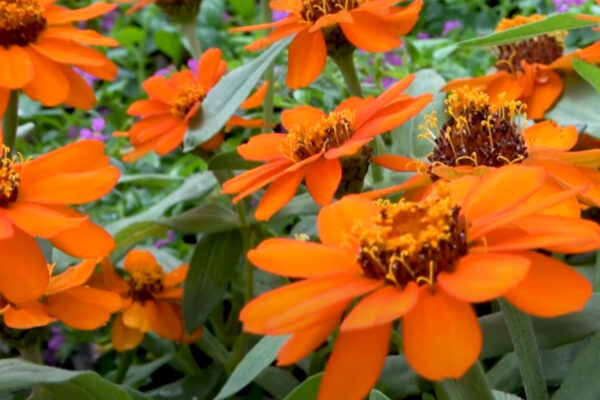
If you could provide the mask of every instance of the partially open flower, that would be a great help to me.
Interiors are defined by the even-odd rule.
[[[496,50],[497,54],[496,68],[497,72],[481,77],[460,79],[454,80],[445,86],[444,90],[451,91],[466,85],[483,90],[489,95],[492,103],[497,104],[507,100],[519,100],[526,104],[529,117],[533,119],[541,119],[549,108],[553,105],[563,91],[563,82],[561,77],[557,72],[561,70],[570,70],[572,59],[577,58],[590,62],[600,62],[600,42],[565,55],[565,48],[563,40],[567,32],[559,31],[554,33],[549,33],[523,41],[498,46]],[[497,27],[497,31],[501,31],[528,23],[542,20],[545,16],[537,15],[528,17],[518,16],[511,19],[503,19]]]
[[[321,209],[317,221],[320,243],[281,238],[267,239],[248,253],[249,260],[262,270],[296,279],[292,283],[261,295],[246,305],[240,315],[244,330],[251,333],[271,335],[292,335],[278,353],[278,365],[289,365],[301,360],[324,342],[344,319],[322,379],[318,399],[362,400],[376,382],[388,353],[393,322],[402,317],[403,348],[408,362],[417,373],[430,380],[461,377],[478,358],[483,342],[477,317],[470,304],[503,297],[522,310],[537,316],[552,317],[581,310],[593,292],[586,278],[564,263],[535,251],[540,248],[556,251],[578,252],[600,247],[600,226],[582,219],[538,215],[540,211],[562,201],[567,194],[545,196],[532,206],[527,200],[543,185],[546,173],[540,168],[512,165],[492,172],[485,176],[467,176],[449,183],[439,182],[420,202],[379,200],[374,202],[360,195],[352,195]],[[535,224],[535,232],[525,230]]]
[[[9,302],[19,305],[38,300],[48,287],[48,272],[43,253],[35,238],[47,239],[54,246],[67,254],[79,258],[105,257],[113,250],[114,242],[111,236],[88,218],[68,206],[82,204],[97,200],[112,190],[120,176],[120,171],[109,164],[109,159],[104,153],[104,143],[94,140],[84,140],[63,147],[31,160],[21,160],[8,154],[7,149],[0,153],[0,255],[0,292]]]
[[[562,127],[551,121],[544,121],[525,128],[525,105],[519,101],[503,101],[494,105],[484,92],[463,87],[451,93],[446,100],[447,120],[439,127],[436,113],[427,116],[421,137],[432,142],[434,146],[433,150],[427,157],[427,162],[394,155],[385,155],[374,158],[374,162],[396,171],[416,171],[421,172],[401,185],[372,192],[371,196],[376,197],[397,191],[417,188],[439,178],[450,180],[466,174],[479,174],[490,168],[497,168],[512,164],[538,165],[546,170],[550,178],[544,187],[548,193],[585,186],[586,190],[577,195],[582,203],[600,206],[600,175],[595,168],[600,167],[600,150],[571,151],[577,142],[578,134],[574,126]],[[578,216],[580,205],[573,198],[554,211],[565,215]]]
[[[242,32],[275,28],[270,34],[252,43],[246,48],[253,51],[262,49],[288,36],[295,36],[289,48],[288,67],[286,83],[292,89],[307,86],[319,76],[325,65],[328,53],[336,52],[348,46],[354,46],[367,52],[385,52],[398,47],[402,44],[400,37],[410,32],[416,23],[423,4],[423,0],[418,0],[405,7],[394,7],[398,0],[374,0],[370,1],[356,0],[275,0],[270,2],[270,7],[275,11],[289,12],[288,16],[275,22],[232,29],[231,32]]]
[[[87,283],[93,272],[99,260],[95,259],[88,259],[75,266],[69,267],[62,273],[52,276],[52,266],[48,266],[47,272],[49,277],[49,282],[43,295],[40,299],[20,305],[14,305],[6,302],[1,311],[4,324],[14,329],[30,329],[35,327],[44,326],[58,320],[76,330],[90,330],[98,328],[108,322],[111,314],[121,309],[122,305],[120,297],[113,292],[89,287]]]
[[[301,106],[282,112],[282,123],[288,134],[275,133],[263,134],[252,137],[249,142],[238,147],[239,155],[248,160],[265,162],[265,164],[236,176],[223,184],[223,193],[237,194],[233,201],[236,202],[270,184],[259,204],[255,214],[256,218],[260,220],[268,219],[294,196],[303,179],[309,192],[317,204],[324,205],[331,201],[342,180],[342,158],[354,155],[363,149],[374,137],[399,126],[422,110],[431,100],[432,96],[428,93],[415,98],[402,93],[413,81],[414,76],[408,76],[378,97],[362,99],[354,97],[348,99],[342,103],[333,111],[327,114],[320,110],[309,106]]]
[[[136,348],[143,338],[144,334],[150,330],[167,339],[188,342],[192,342],[198,339],[203,331],[200,329],[191,335],[187,335],[183,326],[181,307],[179,303],[182,299],[183,291],[181,284],[185,279],[188,268],[185,264],[167,274],[150,252],[134,249],[129,252],[124,261],[124,267],[130,277],[124,278],[117,274],[108,260],[103,261],[101,278],[97,285],[102,288],[118,293],[122,298],[124,305],[123,311],[118,315],[113,324],[111,334],[112,342],[115,349],[119,351],[124,351]]]
[[[142,86],[150,98],[134,102],[127,110],[128,114],[142,118],[126,132],[115,132],[113,136],[122,137],[128,137],[135,148],[122,158],[128,162],[135,162],[153,150],[160,155],[166,155],[181,145],[187,130],[195,117],[202,117],[202,102],[209,92],[217,83],[225,72],[226,64],[221,57],[221,50],[212,47],[206,51],[199,60],[197,70],[193,71],[187,69],[174,73],[170,77],[154,76],[146,80]],[[268,83],[266,83],[240,106],[241,109],[248,109],[260,106],[265,95]],[[262,127],[262,119],[251,120],[238,116],[233,116],[227,124],[226,130],[236,126],[251,127]],[[213,138],[204,144],[203,149],[213,149],[219,146],[223,139],[222,133],[217,133]]]
[[[64,103],[77,108],[90,109],[96,101],[94,91],[72,67],[102,79],[113,80],[117,73],[117,67],[101,53],[88,46],[118,46],[114,39],[104,37],[94,31],[80,29],[73,24],[103,15],[116,7],[100,1],[84,8],[72,10],[56,5],[54,0],[49,1],[35,0],[0,0],[0,63],[2,67],[0,73],[0,116],[4,113],[10,90],[22,89],[29,97],[40,102],[46,106],[54,106]]]

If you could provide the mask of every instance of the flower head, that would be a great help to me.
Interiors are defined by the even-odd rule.
[[[127,132],[115,132],[114,135],[128,137],[134,149],[122,158],[128,162],[135,162],[152,150],[161,156],[169,153],[180,146],[191,120],[198,114],[202,112],[202,102],[212,88],[220,80],[226,69],[226,63],[221,58],[221,53],[219,49],[211,48],[204,53],[196,65],[196,70],[185,69],[172,74],[168,77],[156,75],[146,80],[142,86],[148,95],[150,99],[134,102],[128,109],[128,114],[140,117],[140,121],[136,122]],[[259,107],[267,90],[266,82],[257,92],[248,98],[239,108],[243,109]],[[238,116],[233,116],[226,127],[241,126],[253,127],[262,126],[262,120],[251,120]],[[219,133],[202,148],[211,150],[219,146],[223,139],[223,135]]]
[[[124,304],[122,312],[118,315],[113,324],[111,334],[113,345],[117,351],[123,351],[135,348],[141,341],[145,333],[151,330],[168,339],[193,342],[202,334],[200,330],[191,335],[187,335],[183,327],[182,312],[180,303],[184,291],[180,284],[185,280],[188,266],[183,265],[172,271],[167,273],[150,252],[133,249],[125,256],[124,265],[128,277],[124,278],[117,274],[108,260],[103,261],[101,279],[97,286],[118,293],[121,297]]]
[[[544,185],[545,173],[541,168],[512,165],[481,176],[468,176],[452,182],[436,184],[421,201],[372,201],[358,195],[349,196],[320,210],[317,221],[320,243],[288,239],[268,239],[248,253],[248,258],[258,267],[269,272],[298,279],[293,283],[263,294],[246,305],[240,315],[245,330],[252,333],[273,335],[292,334],[278,354],[278,364],[285,365],[295,363],[317,348],[343,321],[320,387],[319,399],[362,399],[375,383],[387,356],[392,323],[402,317],[404,352],[410,365],[421,375],[431,380],[460,377],[476,360],[481,350],[482,338],[476,315],[469,304],[503,297],[521,309],[538,316],[550,317],[580,310],[592,293],[589,282],[566,264],[534,251],[541,247],[555,251],[586,251],[600,246],[600,227],[590,221],[537,214],[543,210],[563,200],[564,194],[546,196],[533,207],[526,201]],[[360,362],[362,374],[350,376],[347,366]]]
[[[283,11],[289,13],[286,17],[271,23],[232,29],[231,32],[244,32],[271,28],[275,28],[268,36],[257,40],[247,47],[250,50],[258,50],[289,36],[294,36],[289,50],[288,67],[286,82],[289,87],[294,89],[308,85],[318,77],[325,65],[328,53],[334,52],[352,51],[354,47],[370,52],[385,52],[401,46],[400,36],[407,34],[415,25],[423,4],[421,0],[416,1],[405,7],[395,7],[391,2],[384,0],[363,1],[359,0],[274,0],[269,4],[274,11]]]
[[[99,226],[68,206],[82,204],[97,200],[109,192],[115,185],[120,175],[119,170],[109,164],[109,159],[104,153],[104,144],[94,140],[84,140],[63,147],[31,160],[23,160],[10,156],[7,148],[0,156],[0,252],[3,256],[0,262],[0,292],[9,302],[19,305],[39,299],[48,286],[48,273],[44,256],[35,238],[47,239],[55,247],[72,256],[81,258],[104,257],[115,247],[112,237]]]
[[[490,96],[492,103],[500,103],[507,100],[520,100],[526,105],[529,117],[535,119],[541,119],[545,113],[555,102],[563,91],[563,81],[557,71],[570,69],[572,59],[577,58],[594,62],[600,58],[600,42],[568,54],[564,54],[565,48],[564,43],[565,31],[558,31],[541,35],[518,42],[500,45],[496,48],[497,60],[495,66],[498,71],[483,77],[459,79],[452,81],[443,88],[447,91],[452,91],[465,85],[485,91]],[[504,19],[498,24],[497,31],[501,31],[526,24],[543,20],[545,17],[541,15],[533,15],[528,17],[518,16],[508,19]]]
[[[84,8],[72,10],[56,5],[54,1],[26,0],[0,0],[0,62],[3,66],[4,73],[0,75],[0,115],[4,113],[5,104],[10,90],[22,89],[29,97],[40,102],[46,106],[53,106],[64,103],[77,108],[90,109],[96,101],[94,93],[83,78],[73,68],[102,79],[111,80],[117,75],[117,67],[100,52],[89,47],[90,45],[107,46],[118,46],[117,42],[110,38],[104,37],[93,31],[79,29],[72,23],[83,21],[103,15],[116,7],[100,1]]]
[[[249,142],[238,147],[239,154],[247,160],[264,161],[264,165],[241,174],[225,183],[222,190],[226,193],[235,194],[234,203],[270,184],[259,205],[255,214],[258,219],[268,219],[291,199],[303,178],[309,192],[317,204],[324,205],[331,201],[342,180],[342,158],[357,154],[376,136],[399,126],[422,110],[431,100],[431,95],[427,94],[414,98],[402,93],[415,78],[410,76],[395,84],[377,98],[362,99],[354,97],[345,101],[329,114],[308,106],[301,106],[282,112],[282,123],[288,134],[275,133],[258,135],[251,138]]]

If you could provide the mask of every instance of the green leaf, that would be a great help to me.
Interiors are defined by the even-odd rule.
[[[561,30],[568,30],[593,26],[597,25],[597,22],[582,20],[577,18],[578,14],[574,13],[562,13],[546,17],[542,20],[494,33],[484,37],[467,40],[459,43],[460,46],[474,46],[483,47],[494,46],[521,41],[526,39],[544,34]]]
[[[288,46],[291,38],[287,38],[274,44],[259,56],[249,62],[227,74],[208,94],[202,104],[202,111],[187,132],[184,141],[184,150],[189,151],[213,137],[223,126],[248,96],[272,61]]]
[[[369,400],[389,400],[391,399],[377,389],[372,389],[369,396]]]
[[[592,86],[598,92],[600,92],[600,68],[588,63],[581,60],[575,59],[572,63],[574,70]]]
[[[34,385],[42,385],[43,398],[50,400],[68,399],[89,400],[128,400],[143,399],[147,397],[132,390],[126,390],[120,386],[106,380],[94,372],[86,371],[72,371],[39,365],[18,359],[5,359],[0,361],[0,394],[28,388]],[[128,391],[136,394],[131,396]]]
[[[408,364],[404,355],[387,356],[381,375],[380,375],[377,386],[382,388],[387,394],[393,398],[404,398],[412,395],[416,395],[430,388],[430,384],[426,381],[419,378],[412,368]]]
[[[176,216],[158,221],[161,225],[167,226],[181,233],[213,233],[231,230],[239,227],[239,220],[237,214],[229,208],[219,204],[206,204],[195,207]]]
[[[232,150],[226,151],[216,155],[210,159],[207,166],[209,170],[245,170],[253,168],[262,164],[259,162],[249,161],[242,158],[239,154],[236,149]]]
[[[276,398],[280,399],[284,397],[299,385],[299,381],[289,372],[283,369],[272,366],[269,366],[255,378],[255,382],[265,389],[266,391],[270,393]]]
[[[494,390],[492,390],[495,400],[523,400],[522,398],[515,395],[498,391]]]
[[[169,56],[172,60],[174,64],[179,64],[183,56],[184,52],[184,48],[181,42],[180,38],[178,34],[174,32],[170,32],[163,30],[158,30],[154,35],[154,41],[158,49],[162,52]]]
[[[215,399],[215,400],[224,399],[236,393],[250,383],[275,360],[276,356],[280,349],[287,340],[289,336],[265,336],[256,344],[237,366]]]
[[[600,333],[597,333],[590,341],[577,357],[574,361],[569,372],[562,385],[552,398],[552,400],[596,400],[600,398],[600,381],[598,378],[598,360],[600,360]]]
[[[113,35],[114,39],[118,41],[122,46],[127,46],[134,45],[144,40],[146,36],[146,34],[143,29],[133,26],[129,26],[115,31],[114,30]]]
[[[316,399],[318,392],[323,373],[319,373],[310,377],[304,381],[285,397],[283,400],[309,400]]]
[[[576,74],[569,74],[564,80],[564,84],[565,88],[559,102],[544,116],[548,119],[551,119],[562,125],[575,125],[581,132],[584,128],[586,132],[600,138],[600,113],[597,112],[600,108],[600,97],[594,88],[583,79]]]
[[[228,284],[238,263],[242,249],[242,242],[239,231],[224,232],[207,235],[196,245],[189,268],[184,285],[183,308],[185,327],[188,332],[192,332],[203,325],[205,321],[216,305],[222,301]]]

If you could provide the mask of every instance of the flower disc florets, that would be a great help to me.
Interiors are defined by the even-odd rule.
[[[443,271],[452,272],[458,259],[467,253],[466,235],[464,218],[459,215],[459,208],[451,205],[447,186],[439,185],[438,196],[429,198],[421,202],[412,202],[402,199],[396,203],[381,199],[376,203],[381,213],[370,223],[355,223],[352,232],[353,237],[361,244],[357,259],[367,278],[382,279],[402,287],[412,281],[418,284],[433,284],[438,274]]]
[[[303,0],[300,14],[303,20],[309,23],[314,23],[320,18],[328,14],[332,14],[343,11],[348,11],[359,7],[361,3],[357,0]]]
[[[339,147],[353,136],[355,132],[353,126],[355,116],[355,112],[350,110],[343,110],[341,111],[333,111],[328,116],[313,124],[301,124],[294,127],[288,134],[282,145],[282,152],[292,161],[297,162],[319,153],[325,152],[332,148]]]
[[[0,46],[7,48],[12,45],[21,46],[25,46],[36,40],[39,35],[46,27],[46,19],[43,14],[43,7],[35,0],[0,0]]]
[[[423,137],[432,139],[434,148],[428,159],[433,165],[440,164],[451,166],[484,166],[495,167],[520,162],[527,157],[527,149],[521,133],[520,121],[523,115],[524,105],[519,101],[510,101],[504,102],[499,106],[490,105],[488,96],[480,91],[463,88],[450,94],[446,101],[446,112],[450,118],[439,129],[436,114],[427,116],[426,124],[423,128],[426,132]]]
[[[206,95],[204,88],[200,85],[190,85],[180,92],[170,103],[170,110],[172,115],[179,118],[184,119],[193,108],[197,104],[202,102]]]
[[[0,154],[4,153],[0,158],[0,207],[6,208],[13,202],[17,200],[20,183],[20,176],[14,167],[15,160],[8,156],[9,152],[9,148],[4,148]]]
[[[155,264],[141,264],[134,267],[130,272],[131,277],[129,281],[130,288],[129,293],[132,298],[137,301],[144,301],[154,298],[154,295],[163,291],[165,286],[165,273],[159,265]]]

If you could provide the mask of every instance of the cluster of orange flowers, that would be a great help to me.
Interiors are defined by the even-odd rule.
[[[293,364],[309,354],[340,329],[319,390],[319,399],[362,399],[375,384],[387,355],[394,322],[402,319],[403,350],[411,367],[430,380],[461,377],[479,356],[483,337],[472,304],[504,298],[523,311],[542,317],[554,317],[582,309],[592,292],[587,280],[565,263],[549,256],[547,252],[580,253],[600,248],[600,225],[581,218],[581,209],[600,205],[600,149],[573,151],[578,139],[577,130],[542,118],[564,88],[559,73],[576,57],[592,62],[600,61],[600,43],[564,56],[563,32],[499,47],[495,74],[448,83],[445,116],[428,115],[421,135],[434,146],[426,161],[391,154],[372,157],[368,145],[375,137],[395,129],[422,111],[432,99],[431,93],[413,96],[404,93],[415,77],[409,75],[376,97],[348,97],[329,113],[307,105],[282,111],[280,120],[286,132],[259,134],[237,148],[241,158],[264,163],[223,183],[223,191],[239,201],[266,188],[254,213],[257,220],[267,220],[296,196],[302,182],[315,203],[322,206],[317,219],[319,242],[296,238],[269,238],[246,255],[253,264],[267,272],[295,279],[292,283],[261,295],[246,305],[239,316],[247,333],[291,336],[278,354],[279,365]],[[76,329],[96,329],[118,312],[112,326],[112,344],[119,351],[135,348],[150,329],[165,338],[186,342],[195,341],[201,333],[185,334],[180,304],[187,265],[167,273],[150,252],[133,249],[124,259],[125,278],[107,260],[115,245],[109,234],[70,206],[93,202],[108,193],[117,183],[121,172],[110,164],[102,143],[85,139],[32,159],[12,155],[5,146],[0,154],[0,305],[5,325],[23,330],[59,320]],[[11,91],[19,90],[48,107],[63,103],[89,109],[95,102],[93,90],[73,71],[73,66],[104,79],[114,79],[118,69],[103,55],[89,45],[114,46],[116,41],[72,24],[105,14],[115,6],[100,2],[79,10],[64,9],[51,0],[0,0],[0,115],[5,111]],[[396,8],[397,0],[274,0],[271,9],[290,12],[286,18],[273,23],[234,30],[275,29],[247,47],[255,51],[291,35],[286,83],[291,89],[308,85],[322,72],[328,56],[337,57],[340,49],[379,52],[395,49],[417,21],[423,1]],[[125,133],[133,148],[123,159],[132,163],[151,151],[163,156],[180,146],[188,128],[200,118],[203,100],[227,70],[219,49],[209,49],[199,58],[197,71],[183,70],[168,77],[151,77],[142,84],[149,98],[132,103],[127,113],[141,118]],[[416,173],[403,184],[361,194],[348,188],[365,176],[352,176],[349,164],[369,160],[395,171]],[[55,275],[35,238],[46,240],[62,252],[85,261]],[[267,82],[241,105],[241,109],[259,108],[268,86]],[[264,121],[235,116],[225,126],[261,127]],[[503,19],[497,30],[504,30],[542,17]],[[218,133],[204,148],[217,149],[224,137]],[[400,200],[383,198],[402,191]],[[527,116],[540,121],[527,127]],[[153,2],[141,0],[137,7]]]

